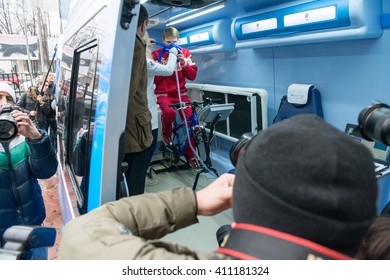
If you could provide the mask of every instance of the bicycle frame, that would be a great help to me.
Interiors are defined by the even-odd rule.
[[[193,135],[193,127],[199,123],[196,111],[193,105],[192,107],[192,111],[191,115],[186,119],[185,116],[184,109],[188,107],[176,109],[175,110],[177,114],[176,119],[173,124],[173,133],[172,140],[176,147],[181,157],[185,155],[184,154],[189,144],[190,139]],[[180,133],[185,133],[184,137],[180,137]],[[185,122],[187,122],[188,126],[188,134],[186,130],[187,129]],[[184,121],[180,116],[183,115]]]
[[[211,125],[210,136],[207,137],[204,126],[199,125],[198,115],[196,109],[198,106],[206,104],[212,105],[213,100],[206,97],[206,100],[202,102],[195,101],[186,103],[182,103],[182,102],[170,104],[169,107],[173,107],[176,113],[176,118],[173,124],[172,141],[174,150],[165,148],[171,152],[170,160],[172,164],[172,154],[180,156],[176,158],[177,162],[181,156],[184,156],[190,140],[193,136],[196,150],[194,153],[197,153],[200,157],[199,144],[204,143],[206,158],[204,162],[201,161],[201,164],[198,168],[198,170],[193,187],[195,191],[198,180],[201,173],[213,171],[216,176],[219,176],[217,171],[211,166],[210,151],[210,145],[215,125],[221,116],[220,113],[215,117]],[[191,104],[192,114],[186,119],[185,114],[184,110],[189,107],[184,105]],[[172,165],[167,169],[172,171]],[[184,133],[184,138],[180,135]]]

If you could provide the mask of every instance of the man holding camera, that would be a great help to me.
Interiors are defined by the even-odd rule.
[[[108,203],[81,217],[77,217],[66,225],[59,249],[59,258],[64,259],[225,259],[347,259],[353,258],[370,223],[376,215],[376,203],[377,190],[373,159],[368,149],[314,115],[299,115],[278,123],[260,132],[247,142],[244,149],[239,153],[236,174],[224,174],[206,187],[194,193],[191,188],[177,188],[167,192],[144,194]],[[198,222],[197,215],[211,216],[219,213],[233,206],[233,228],[224,246],[211,253],[202,253],[186,247],[157,240],[165,235]]]
[[[5,230],[14,225],[41,225],[45,219],[46,213],[45,207],[39,184],[37,178],[42,179],[46,179],[55,174],[57,167],[57,161],[55,153],[51,146],[47,133],[36,128],[27,114],[17,110],[11,111],[13,107],[6,105],[8,104],[13,106],[16,101],[15,91],[6,82],[0,82],[0,136],[11,135],[13,136],[0,138],[0,240],[1,240]],[[34,253],[33,259],[47,259],[47,248],[38,248]],[[2,111],[6,107],[11,108],[11,110]],[[5,118],[1,118],[5,114],[10,114]],[[6,130],[11,129],[11,132]],[[9,125],[10,122],[14,124]]]

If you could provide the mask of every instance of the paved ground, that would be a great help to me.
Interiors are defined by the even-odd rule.
[[[62,221],[61,214],[58,197],[57,184],[57,176],[55,175],[49,179],[45,180],[39,180],[40,185],[42,190],[42,194],[45,202],[46,212],[46,218],[44,222],[44,226],[56,228],[57,234],[55,244],[53,247],[49,248],[49,260],[53,260],[57,258],[57,251],[59,243],[62,233],[62,225],[63,225]]]

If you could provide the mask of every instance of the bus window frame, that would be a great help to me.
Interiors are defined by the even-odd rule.
[[[90,175],[90,167],[91,153],[90,144],[87,146],[88,148],[86,152],[86,158],[83,163],[84,172],[84,176],[77,176],[74,169],[73,158],[73,150],[76,143],[73,133],[75,122],[74,116],[75,114],[75,108],[76,96],[79,79],[79,71],[81,59],[80,58],[83,53],[90,50],[95,49],[94,51],[96,55],[93,62],[94,64],[94,71],[91,77],[94,82],[91,86],[91,90],[92,94],[87,123],[85,126],[87,129],[87,138],[89,138],[91,125],[91,121],[94,116],[94,112],[92,113],[93,103],[96,103],[96,97],[94,93],[95,89],[97,64],[98,60],[99,46],[97,39],[95,39],[75,49],[73,55],[72,67],[68,95],[69,102],[68,123],[66,128],[68,136],[66,140],[65,147],[66,155],[65,162],[74,192],[75,192],[77,201],[81,208],[85,202],[85,197],[81,188],[81,181],[80,177],[85,179],[84,185],[87,189],[86,191],[88,192],[89,179]],[[83,105],[85,105],[85,101],[86,93],[88,89],[86,87],[83,98]],[[84,118],[87,116],[83,114],[83,128],[84,126]],[[88,108],[84,108],[85,111]]]

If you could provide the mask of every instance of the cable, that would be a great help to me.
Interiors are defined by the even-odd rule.
[[[182,115],[186,129],[187,139],[188,139],[188,143],[195,156],[197,157],[198,161],[201,160],[198,156],[194,147],[193,147],[189,133],[189,129],[187,121],[187,118],[184,111],[185,107],[184,109],[180,104],[180,108],[177,110],[182,110],[179,114],[179,116],[181,112],[184,115]],[[177,84],[178,94],[178,98],[181,105],[182,103],[181,94],[180,90],[180,86],[178,74],[177,66],[176,64],[175,71],[175,75]],[[202,163],[203,165],[203,162]]]
[[[187,121],[187,118],[184,111],[185,108],[181,107],[177,110],[182,110],[182,116],[184,120],[188,142],[189,146],[193,152],[199,163],[201,168],[203,168],[208,171],[209,174],[213,174],[215,175],[203,161],[199,156],[196,151],[192,144],[191,139],[189,133],[189,129]],[[182,102],[181,96],[179,79],[178,74],[177,66],[176,64],[175,70],[175,74],[177,85],[178,93],[178,97],[180,104],[184,104]],[[217,176],[214,177],[217,178]],[[180,111],[179,114],[180,116]]]

